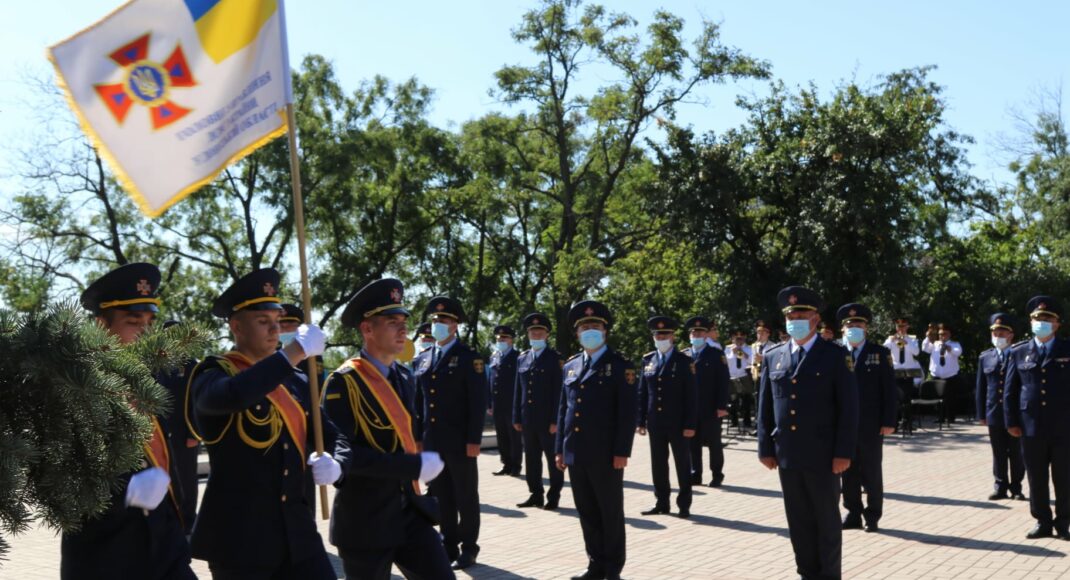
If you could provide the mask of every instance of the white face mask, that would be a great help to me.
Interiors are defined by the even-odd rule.
[[[662,339],[655,339],[654,343],[658,351],[663,354],[667,353],[671,349],[673,345],[673,341],[670,339],[660,340]]]
[[[1006,337],[1001,337],[993,336],[991,340],[994,347],[999,350],[1004,350],[1008,345],[1009,341]]]

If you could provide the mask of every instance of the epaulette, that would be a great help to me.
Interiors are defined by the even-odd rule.
[[[1008,348],[1014,348],[1028,343],[1033,339],[1026,339],[1013,344]]]
[[[657,354],[657,353],[656,349],[655,351],[651,351],[644,354],[643,356],[644,360],[645,358],[653,356]]]
[[[568,359],[567,360],[566,362],[569,362],[582,356],[583,353],[581,352],[576,354],[575,354]]]

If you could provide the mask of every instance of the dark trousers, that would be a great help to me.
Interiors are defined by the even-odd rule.
[[[1063,437],[1022,437],[1022,447],[1030,490],[1029,502],[1031,514],[1039,524],[1065,531],[1070,525],[1070,441]],[[1053,521],[1050,504],[1049,485],[1049,467],[1051,481],[1055,489],[1055,517]]]
[[[723,479],[724,453],[722,443],[722,419],[716,417],[699,422],[695,437],[690,443],[691,472],[694,479],[701,483],[703,464],[702,452],[704,447],[708,447],[710,468],[714,479]]]
[[[176,441],[173,450],[173,459],[179,479],[178,484],[181,488],[179,509],[182,519],[184,531],[187,535],[191,532],[196,515],[197,503],[199,490],[198,486],[197,461],[200,445],[193,447],[188,447],[185,441]]]
[[[837,579],[841,577],[842,531],[838,501],[840,493],[840,477],[830,471],[813,471],[793,469],[778,469],[791,541],[799,574],[808,579]]]
[[[403,545],[383,550],[362,550],[354,551],[339,549],[346,580],[388,580],[391,576],[391,570],[393,563],[397,565],[406,578],[434,580],[455,578],[439,534],[429,523],[418,515],[407,513],[406,540]]]
[[[993,464],[994,490],[998,493],[1020,494],[1025,473],[1025,467],[1022,455],[1022,444],[1021,440],[1010,435],[1003,426],[994,426],[990,425],[988,429],[993,456]]]
[[[511,406],[507,408],[494,408],[494,421],[498,447],[501,462],[508,471],[518,474],[521,470],[522,448],[522,434],[514,429],[512,421]]]
[[[733,393],[732,396],[735,402],[731,410],[731,416],[733,425],[737,425],[740,418],[742,418],[744,426],[749,428],[752,424],[752,419],[755,397],[755,386],[753,380],[749,373],[740,377],[731,379]]]
[[[576,464],[569,467],[569,475],[575,503],[579,516],[587,554],[589,559],[588,569],[608,576],[619,575],[624,565],[626,540],[623,501],[623,469],[613,469],[611,457],[592,465]]]
[[[692,502],[691,471],[689,439],[683,437],[682,429],[667,433],[661,430],[648,432],[651,452],[651,466],[657,506],[668,509],[671,492],[669,473],[669,453],[671,449],[679,486],[677,505],[682,510],[688,510]]]
[[[451,559],[455,559],[459,553],[459,548],[468,554],[478,552],[479,547],[477,542],[480,528],[480,508],[478,490],[478,474],[476,458],[467,457],[464,453],[441,453],[445,466],[441,474],[429,483],[429,491],[438,499],[441,513],[441,530],[446,553]]]
[[[564,473],[555,466],[555,435],[549,432],[549,425],[533,426],[524,425],[522,434],[525,460],[525,474],[529,492],[533,497],[544,498],[544,491],[542,477],[542,462],[544,457],[547,462],[550,482],[550,488],[545,497],[550,501],[558,501],[563,487]]]
[[[325,552],[320,555],[297,563],[287,561],[275,569],[256,568],[231,568],[209,562],[209,567],[213,580],[335,580],[337,576]]]
[[[842,479],[843,506],[848,510],[848,518],[864,518],[867,523],[876,525],[881,518],[883,505],[883,476],[882,471],[883,435],[868,435],[859,437],[855,455],[848,470],[844,472]],[[866,504],[863,508],[862,489],[866,491]]]

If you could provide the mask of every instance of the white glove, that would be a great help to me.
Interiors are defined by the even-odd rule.
[[[443,470],[445,466],[439,454],[433,451],[420,452],[421,460],[421,464],[419,477],[419,481],[425,484],[435,479]]]
[[[325,335],[319,327],[313,324],[303,324],[297,328],[295,341],[299,344],[307,358],[321,355],[325,349]]]
[[[124,505],[149,510],[155,509],[162,501],[168,492],[170,477],[164,470],[158,467],[154,467],[139,472],[131,476],[127,488]]]
[[[330,485],[336,482],[341,476],[341,466],[331,455],[327,454],[312,453],[309,457],[307,464],[312,467],[314,484],[319,485]]]

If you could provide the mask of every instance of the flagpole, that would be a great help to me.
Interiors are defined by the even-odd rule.
[[[292,101],[286,104],[287,130],[290,158],[291,178],[295,227],[297,235],[303,309],[305,314],[305,324],[311,323],[312,305],[306,253],[306,242],[299,160],[297,150],[295,117]],[[315,357],[306,358],[308,365],[308,375],[312,407],[309,409],[312,419],[315,451],[320,454],[324,453],[323,430],[319,404],[320,400],[319,369]],[[327,520],[330,516],[327,487],[321,484],[319,490],[322,519]]]

